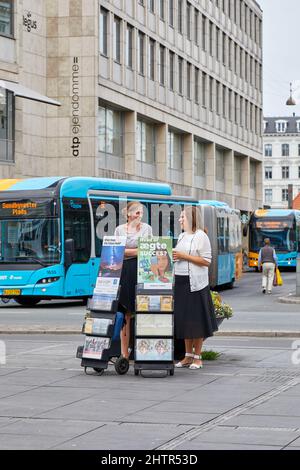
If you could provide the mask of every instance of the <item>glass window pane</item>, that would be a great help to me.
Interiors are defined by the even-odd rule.
[[[0,1],[0,34],[11,35],[12,35],[13,31],[13,2],[8,0],[4,1]]]

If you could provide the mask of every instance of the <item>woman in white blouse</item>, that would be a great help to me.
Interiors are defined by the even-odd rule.
[[[143,238],[152,237],[152,227],[146,223],[142,222],[143,212],[143,205],[138,201],[130,201],[122,212],[127,221],[126,223],[118,226],[115,231],[115,236],[126,236],[125,258],[124,260],[120,282],[121,287],[119,301],[121,308],[124,312],[126,321],[125,325],[121,331],[121,353],[123,357],[128,358],[129,354],[130,328],[130,322],[131,318],[134,314],[135,308],[135,289],[137,282],[137,264],[138,238],[143,237]]]
[[[214,331],[218,329],[212,300],[210,292],[208,270],[211,260],[211,247],[209,239],[207,235],[202,228],[201,214],[199,208],[195,206],[187,206],[182,212],[179,221],[184,232],[179,236],[177,245],[173,251],[173,257],[175,264],[174,314],[175,318],[175,332],[176,338],[185,340],[185,355],[184,359],[177,363],[174,367],[188,367],[193,370],[202,368],[202,360],[201,353],[203,341],[207,337],[212,336]]]

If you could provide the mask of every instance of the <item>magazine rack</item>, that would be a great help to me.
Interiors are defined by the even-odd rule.
[[[108,363],[112,358],[116,358],[114,364],[116,372],[121,375],[126,374],[129,368],[129,362],[126,358],[120,357],[120,331],[123,325],[124,315],[118,311],[118,299],[120,290],[119,286],[118,298],[112,301],[111,310],[98,309],[96,304],[93,299],[89,299],[85,321],[82,328],[82,333],[85,334],[85,341],[84,346],[78,346],[76,357],[81,359],[81,366],[85,368],[85,373],[88,373],[86,369],[91,368],[101,376],[108,367]]]
[[[136,292],[135,338],[134,372],[137,377],[144,370],[165,370],[170,376],[174,376],[174,323],[173,306],[174,302],[173,295],[173,290],[159,289],[144,289],[143,286],[137,285]]]

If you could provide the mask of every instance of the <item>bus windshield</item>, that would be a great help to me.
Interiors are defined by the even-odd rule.
[[[279,252],[291,252],[296,251],[297,247],[295,237],[295,230],[291,228],[286,228],[284,229],[275,230],[259,229],[255,229],[250,232],[251,241],[250,239],[251,249],[254,251],[259,251],[264,245],[264,239],[269,238],[273,247]]]
[[[61,251],[59,222],[59,218],[45,218],[35,219],[16,218],[12,219],[0,220],[0,263],[26,263],[48,265],[58,263],[60,260]]]

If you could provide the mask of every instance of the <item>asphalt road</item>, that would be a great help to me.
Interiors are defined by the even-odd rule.
[[[279,303],[278,298],[295,291],[296,272],[282,272],[284,286],[274,288],[272,295],[263,295],[260,288],[261,273],[247,272],[233,289],[221,291],[221,297],[233,307],[234,315],[230,320],[224,320],[220,328],[221,333],[253,333],[283,334],[290,331],[300,336],[300,305],[295,305]],[[20,306],[13,302],[7,305],[0,303],[0,332],[29,331],[56,331],[80,333],[86,309],[81,302],[73,301],[44,301],[32,308]]]

